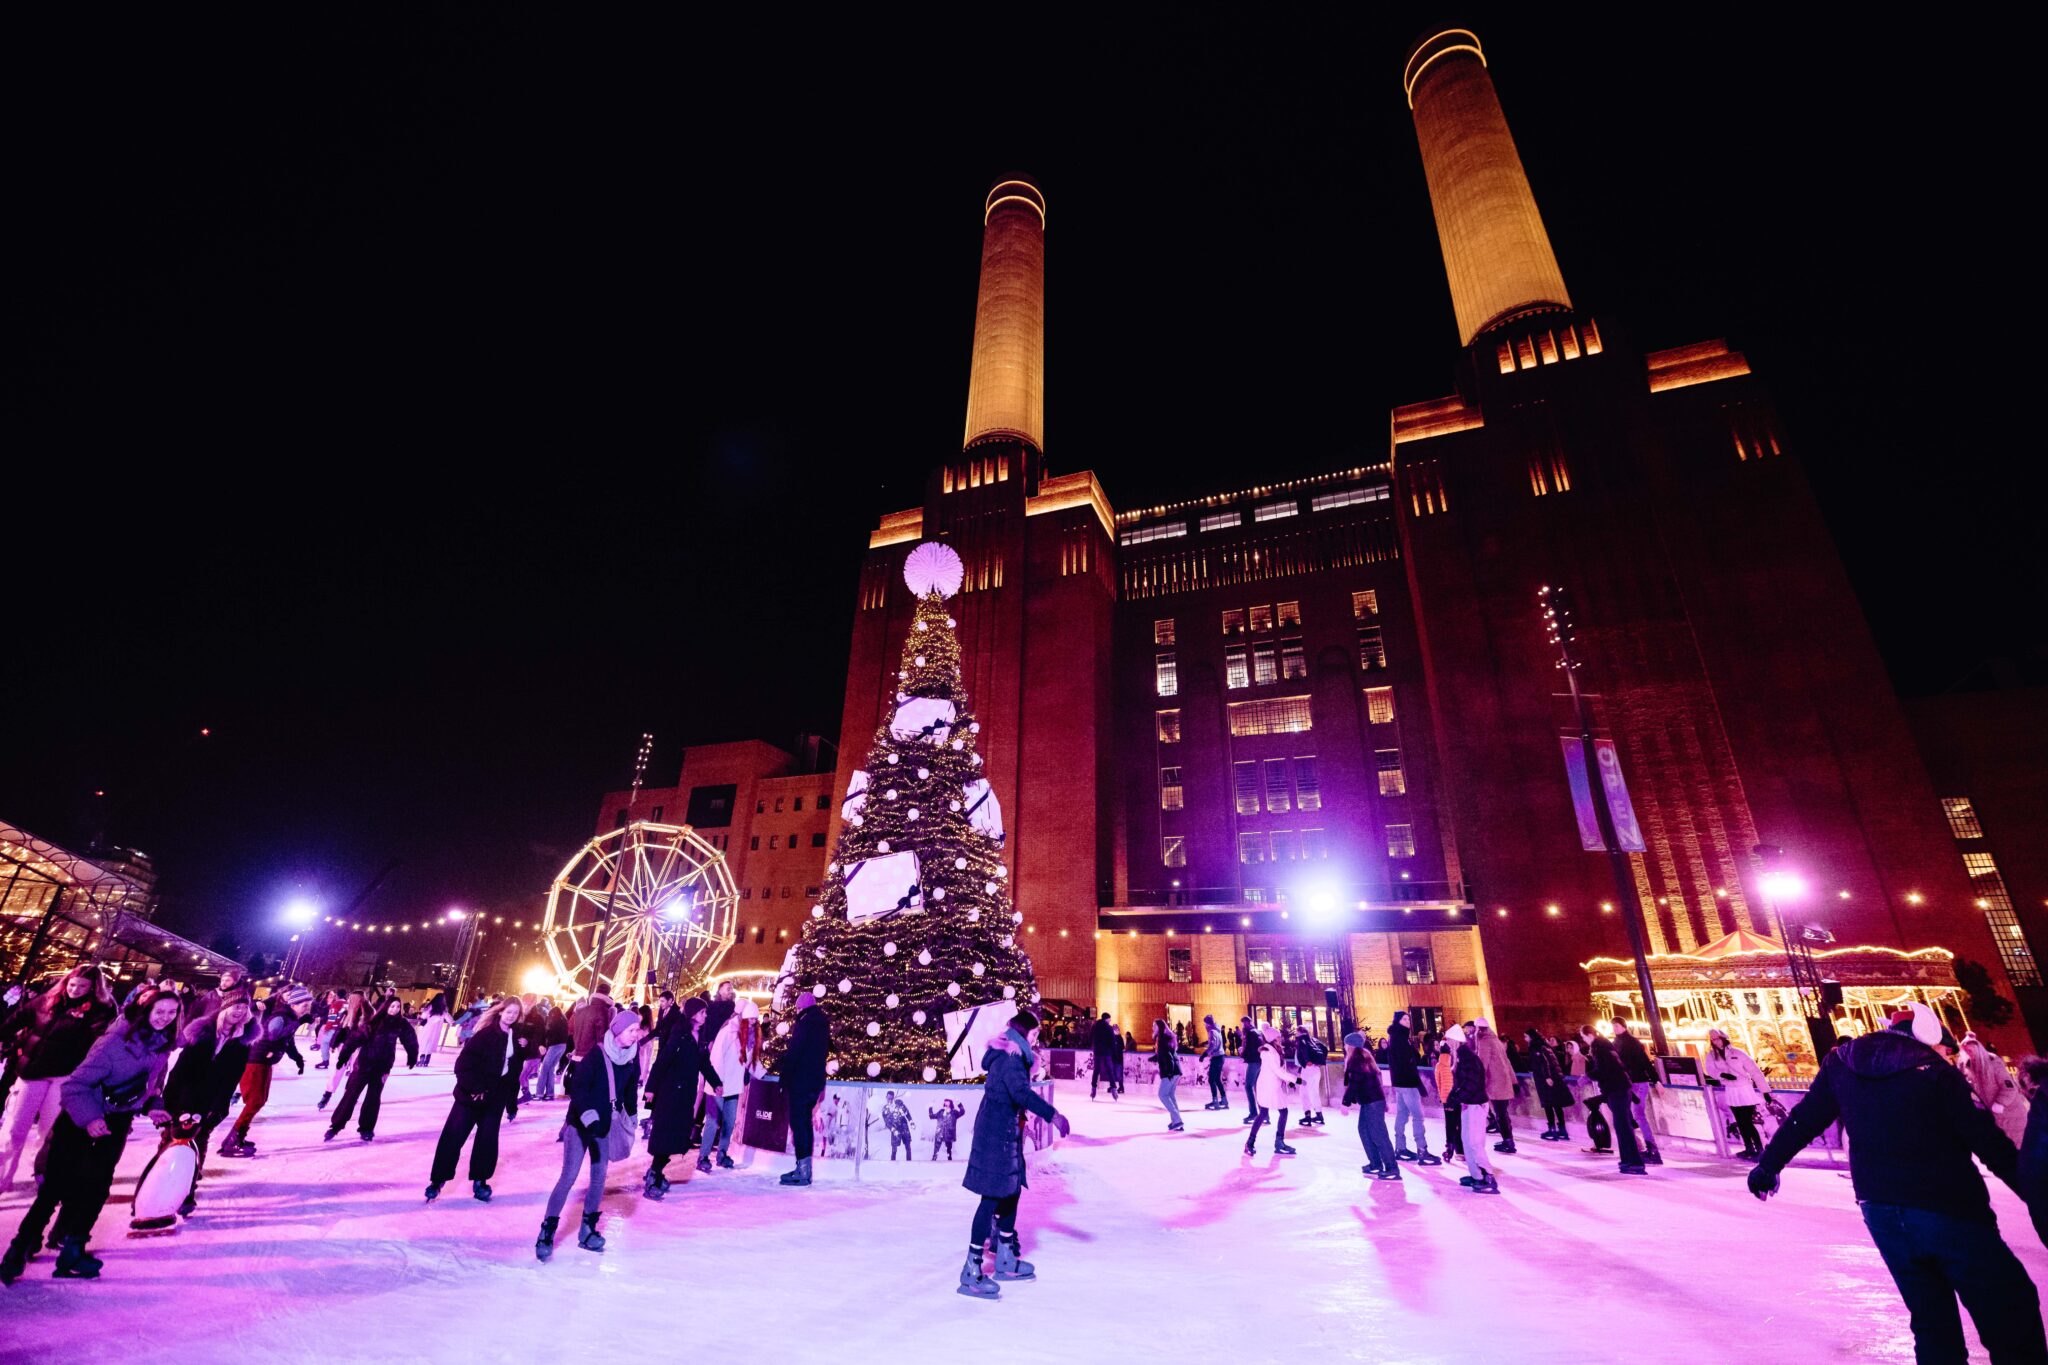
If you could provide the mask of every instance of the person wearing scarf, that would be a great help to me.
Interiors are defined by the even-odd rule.
[[[643,1032],[638,1014],[629,1010],[618,1010],[598,1042],[573,1066],[568,1083],[569,1113],[557,1137],[563,1148],[562,1171],[550,1194],[535,1247],[536,1257],[544,1262],[552,1257],[554,1236],[570,1190],[587,1156],[589,1165],[578,1246],[601,1254],[606,1242],[597,1230],[608,1164],[605,1140],[614,1122],[630,1122],[637,1113],[638,1047]]]

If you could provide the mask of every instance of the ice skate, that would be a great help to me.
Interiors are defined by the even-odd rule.
[[[424,1195],[426,1202],[430,1203],[436,1200],[443,1186],[442,1182],[436,1181],[425,1186]]]
[[[1442,1164],[1442,1159],[1432,1154],[1425,1148],[1416,1155],[1415,1160],[1419,1166],[1436,1166]]]
[[[560,1220],[554,1215],[543,1218],[535,1245],[535,1253],[538,1260],[545,1262],[552,1258],[555,1234]]]
[[[1401,1171],[1396,1166],[1385,1168],[1378,1172],[1374,1178],[1381,1181],[1398,1181],[1403,1179]]]
[[[329,1142],[339,1135],[340,1129],[331,1128],[325,1131],[322,1140],[324,1142]]]
[[[981,1271],[981,1251],[978,1247],[967,1258],[961,1269],[957,1291],[961,1295],[983,1299],[994,1299],[1000,1296],[1000,1287]]]
[[[651,1172],[643,1179],[642,1198],[659,1202],[665,1197],[666,1191],[662,1179]]]
[[[1471,1192],[1478,1194],[1499,1194],[1500,1190],[1497,1180],[1490,1171],[1470,1186]]]
[[[37,1249],[33,1240],[25,1242],[17,1236],[8,1246],[4,1254],[0,1254],[0,1285],[10,1285],[24,1272],[27,1263]]]
[[[1648,1148],[1644,1153],[1644,1162],[1649,1165],[1660,1165],[1664,1164],[1660,1149],[1653,1146]]]
[[[476,1180],[472,1182],[473,1196],[478,1202],[490,1202],[493,1193],[491,1186],[485,1180]]]
[[[600,1212],[587,1212],[583,1215],[577,1238],[579,1246],[587,1250],[600,1253],[605,1250],[605,1239],[597,1232],[597,1226],[600,1216]]]
[[[1021,1244],[1018,1238],[998,1236],[996,1247],[996,1254],[993,1278],[998,1281],[1014,1281],[1035,1279],[1035,1266],[1020,1257]]]
[[[188,1194],[179,1206],[178,1213],[181,1217],[190,1218],[198,1207],[195,1194]]]
[[[84,1238],[65,1238],[53,1274],[53,1278],[97,1279],[104,1262],[84,1250]]]
[[[1284,1142],[1276,1142],[1274,1148],[1275,1154],[1290,1156],[1298,1154],[1296,1149]]]
[[[1405,1161],[1414,1162],[1419,1161],[1419,1154],[1404,1147],[1396,1149],[1395,1156],[1398,1161]]]
[[[799,1158],[794,1168],[780,1178],[779,1183],[787,1186],[798,1187],[807,1186],[812,1183],[812,1158]]]

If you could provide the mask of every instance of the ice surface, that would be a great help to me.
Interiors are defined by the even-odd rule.
[[[1171,1136],[1149,1095],[1097,1101],[1061,1088],[1075,1134],[1034,1170],[1020,1224],[1039,1277],[986,1304],[953,1293],[974,1200],[951,1170],[921,1183],[825,1181],[801,1191],[775,1185],[784,1158],[704,1178],[678,1160],[665,1203],[639,1198],[644,1150],[613,1173],[600,1256],[578,1249],[567,1217],[552,1264],[536,1263],[531,1244],[557,1165],[560,1104],[530,1106],[506,1129],[494,1203],[478,1204],[460,1179],[431,1207],[420,1199],[450,1083],[445,1063],[392,1078],[377,1141],[320,1143],[319,1073],[281,1070],[250,1161],[210,1157],[200,1213],[172,1236],[128,1238],[126,1198],[154,1143],[132,1139],[94,1243],[107,1264],[100,1282],[51,1281],[47,1251],[0,1300],[0,1360],[272,1359],[478,1361],[586,1358],[925,1360],[1313,1362],[1351,1360],[1434,1362],[1911,1360],[1905,1314],[1855,1211],[1846,1177],[1824,1168],[1794,1168],[1768,1207],[1747,1196],[1738,1166],[1676,1155],[1652,1178],[1624,1178],[1581,1146],[1522,1141],[1520,1155],[1500,1158],[1502,1197],[1470,1196],[1456,1185],[1459,1166],[1412,1170],[1400,1184],[1364,1181],[1355,1127],[1333,1107],[1327,1129],[1293,1134],[1300,1156],[1243,1158],[1240,1114],[1187,1107],[1188,1132]],[[2048,1257],[2011,1192],[1993,1186],[2001,1225],[2038,1284],[2048,1284]],[[10,1234],[29,1196],[0,1198],[0,1233]]]

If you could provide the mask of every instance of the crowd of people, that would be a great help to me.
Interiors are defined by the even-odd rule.
[[[143,980],[119,999],[102,971],[83,966],[14,993],[0,1022],[0,1193],[17,1185],[29,1150],[36,1194],[0,1259],[0,1283],[11,1283],[42,1250],[56,1250],[55,1277],[96,1278],[104,1265],[87,1247],[136,1117],[148,1115],[164,1149],[179,1141],[229,1157],[255,1156],[254,1123],[269,1101],[274,1068],[288,1061],[328,1072],[318,1101],[332,1141],[354,1120],[360,1141],[374,1141],[385,1083],[399,1061],[418,1069],[451,1052],[452,1094],[424,1187],[430,1206],[464,1166],[473,1198],[491,1200],[501,1125],[529,1106],[567,1102],[557,1134],[563,1157],[534,1246],[545,1262],[578,1178],[584,1179],[577,1246],[602,1252],[600,1224],[607,1174],[644,1138],[650,1154],[640,1193],[656,1203],[670,1192],[669,1162],[694,1150],[700,1174],[730,1169],[742,1095],[765,1065],[760,1011],[726,982],[709,998],[617,1004],[603,987],[564,1008],[548,997],[511,995],[456,1005],[444,992],[410,1005],[393,991],[314,992],[289,983],[258,998],[244,974],[231,968],[207,991]],[[1718,1030],[1696,1063],[1702,1084],[1719,1092],[1760,1200],[1775,1193],[1784,1164],[1831,1125],[1846,1130],[1855,1191],[1872,1237],[1906,1300],[1923,1349],[1960,1351],[1960,1299],[1996,1360],[2035,1359],[2042,1333],[2035,1288],[1999,1234],[1974,1158],[2020,1193],[2044,1242],[2048,1235],[2048,1059],[2026,1058],[2016,1074],[1972,1033],[1956,1043],[1926,1006],[1914,1006],[1887,1030],[1835,1048],[1800,1104],[1786,1113],[1759,1064]],[[1341,1064],[1342,1104],[1355,1118],[1368,1179],[1398,1182],[1405,1166],[1463,1165],[1459,1184],[1476,1194],[1501,1193],[1500,1158],[1518,1154],[1513,1104],[1524,1080],[1544,1118],[1538,1140],[1569,1143],[1579,1113],[1593,1153],[1614,1156],[1622,1174],[1641,1176],[1663,1161],[1648,1112],[1658,1064],[1625,1018],[1562,1037],[1532,1027],[1509,1039],[1480,1017],[1420,1037],[1402,1010],[1378,1039],[1347,1019]],[[1178,1089],[1188,1069],[1208,1087],[1207,1111],[1231,1109],[1223,1059],[1243,1057],[1248,1157],[1270,1123],[1273,1153],[1290,1157],[1289,1126],[1321,1126],[1329,1050],[1304,1023],[1287,1027],[1245,1016],[1231,1028],[1206,1015],[1200,1031],[1157,1019],[1149,1043],[1169,1132],[1185,1130]],[[996,1298],[1002,1283],[1034,1277],[1017,1234],[1017,1204],[1027,1183],[1022,1127],[1030,1114],[1068,1131],[1068,1123],[1031,1084],[1044,1044],[1038,1019],[1022,1010],[981,1059],[986,1075],[963,1183],[977,1198],[959,1293]],[[779,1067],[797,1159],[782,1185],[812,1183],[813,1113],[824,1093],[831,1031],[823,1008],[802,995]],[[1090,1095],[1122,1096],[1125,1057],[1139,1046],[1104,1013],[1079,1033],[1062,1020],[1057,1035],[1091,1051]],[[932,1151],[951,1150],[960,1110],[947,1104]],[[1422,1098],[1430,1084],[1442,1109],[1435,1150]],[[1765,1108],[1778,1120],[1767,1145],[1759,1118]],[[200,1171],[178,1212],[196,1210]]]

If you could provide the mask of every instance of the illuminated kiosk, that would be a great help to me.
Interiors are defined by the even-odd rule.
[[[1708,1029],[1720,1028],[1770,1075],[1806,1078],[1815,1073],[1814,1050],[1785,948],[1776,938],[1739,930],[1690,953],[1651,954],[1648,959],[1653,986],[1666,1016],[1665,1032],[1675,1052],[1695,1056],[1706,1052]],[[1882,1029],[1895,1011],[1917,1001],[1930,1005],[1959,1039],[1969,1028],[1950,950],[1934,947],[1905,951],[1879,946],[1850,946],[1812,953],[1821,975],[1840,984],[1844,1000],[1834,1011],[1835,1028],[1842,1039]],[[1603,1013],[1642,1018],[1632,961],[1597,956],[1583,964],[1593,998]]]

